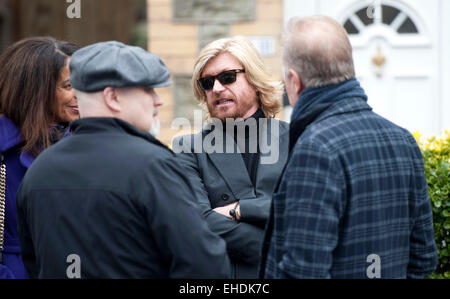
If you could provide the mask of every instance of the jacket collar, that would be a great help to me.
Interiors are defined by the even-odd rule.
[[[367,97],[364,90],[356,78],[352,78],[343,82],[319,87],[308,88],[300,94],[298,101],[292,113],[292,119],[290,127],[290,142],[289,151],[291,151],[299,138],[310,124],[317,122],[334,115],[345,113],[349,113],[361,110],[369,110],[373,109],[367,103]]]
[[[5,116],[1,116],[3,117],[0,117],[0,152],[4,152],[20,144],[23,140],[20,134],[20,130],[10,119]]]
[[[147,141],[162,147],[165,149],[171,151],[168,147],[163,144],[149,133],[138,129],[129,123],[116,118],[82,118],[71,123],[72,134],[77,135],[97,133],[115,133],[132,135],[146,140]]]
[[[342,114],[353,113],[366,110],[371,112],[372,108],[365,100],[358,98],[349,98],[342,101],[338,103],[335,103],[331,106],[323,113],[317,118],[317,122],[336,115]]]
[[[198,139],[198,142],[207,148],[203,149],[207,154],[213,164],[221,175],[236,198],[241,199],[256,198],[255,188],[260,189],[265,188],[260,185],[266,182],[261,177],[270,177],[271,172],[275,175],[282,169],[286,160],[287,156],[283,149],[283,145],[288,143],[288,130],[283,128],[278,120],[269,118],[265,122],[261,122],[259,132],[266,134],[266,141],[261,143],[260,154],[261,159],[267,159],[274,152],[269,152],[270,148],[265,148],[268,146],[267,141],[275,142],[279,149],[279,154],[277,162],[270,164],[265,164],[260,162],[257,172],[257,182],[255,187],[252,183],[241,154],[237,152],[237,145],[233,137],[229,137],[228,140],[234,144],[231,147],[233,153],[227,153],[227,137],[223,136],[222,144],[223,148],[223,152],[216,152],[214,147],[210,147],[210,142],[203,143],[207,135],[213,131],[209,128],[193,136]]]
[[[309,109],[302,115],[292,120],[290,127],[290,141],[289,152],[291,152],[297,141],[310,124],[319,122],[327,118],[341,114],[353,113],[366,110],[367,111],[371,111],[372,109],[365,100],[361,98],[356,97],[354,98],[350,98],[344,99],[335,103],[330,102],[324,103],[319,103]]]
[[[0,152],[5,152],[19,145],[23,142],[23,138],[21,136],[20,130],[10,119],[5,116],[0,117]],[[24,167],[29,168],[35,159],[36,157],[29,153],[21,153],[19,158],[21,163]]]

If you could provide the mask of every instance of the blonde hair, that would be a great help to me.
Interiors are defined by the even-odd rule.
[[[250,85],[254,87],[258,95],[258,99],[260,106],[266,117],[273,117],[281,110],[281,100],[283,95],[284,89],[282,82],[276,79],[266,68],[258,51],[248,39],[240,36],[235,37],[219,39],[206,46],[201,52],[195,64],[192,80],[193,90],[195,97],[202,103],[206,103],[206,93],[202,90],[197,81],[200,78],[207,63],[212,59],[223,53],[228,53],[234,56],[242,65],[245,70],[245,74]]]

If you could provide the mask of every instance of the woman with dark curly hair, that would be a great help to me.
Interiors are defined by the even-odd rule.
[[[37,156],[44,150],[68,134],[69,123],[79,118],[77,99],[69,81],[70,76],[69,65],[70,56],[78,49],[76,45],[49,37],[35,37],[22,40],[8,47],[0,56],[0,278],[27,278],[27,274],[22,262],[17,232],[16,201],[16,193],[26,171]]]

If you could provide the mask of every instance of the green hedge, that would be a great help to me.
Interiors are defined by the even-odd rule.
[[[414,134],[422,150],[429,192],[432,204],[435,236],[439,254],[438,265],[436,271],[429,277],[435,279],[450,279],[450,131],[445,131],[440,138],[433,137],[423,142],[419,134]]]

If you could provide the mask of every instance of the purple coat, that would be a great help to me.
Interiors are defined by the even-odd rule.
[[[0,118],[0,152],[4,154],[5,158],[7,171],[6,180],[6,205],[5,234],[3,257],[3,264],[0,264],[0,279],[11,278],[24,279],[28,277],[27,273],[23,264],[20,252],[21,252],[18,238],[17,227],[16,202],[16,194],[25,173],[35,159],[31,154],[23,153],[14,148],[19,145],[22,141],[19,128],[10,120],[4,116]]]

